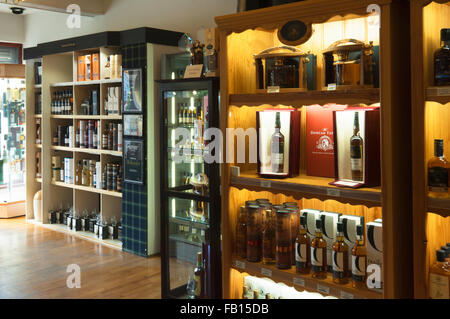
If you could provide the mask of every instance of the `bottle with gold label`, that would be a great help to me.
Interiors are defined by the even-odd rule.
[[[342,222],[337,222],[337,235],[336,240],[333,245],[332,258],[332,267],[333,281],[338,284],[344,284],[348,283],[348,248],[344,241],[344,237],[343,233],[344,229]]]
[[[366,249],[364,245],[364,235],[362,225],[357,225],[357,240],[355,245],[352,250],[352,286],[355,288],[359,288],[366,287]]]
[[[307,234],[306,225],[306,215],[300,216],[300,230],[298,235],[296,239],[295,249],[296,267],[296,273],[307,274],[310,272],[310,266],[309,266],[311,258],[310,257],[311,250],[310,247],[310,240]]]
[[[80,160],[77,165],[76,169],[75,180],[75,184],[77,185],[81,185],[82,183],[82,169],[83,171],[82,165],[82,161]]]
[[[446,252],[442,249],[436,251],[436,255],[437,259],[435,263],[431,266],[429,274],[429,288],[430,298],[435,299],[450,299],[450,269],[446,268],[445,262]]]
[[[327,242],[323,239],[322,228],[322,220],[317,218],[316,223],[316,234],[311,244],[311,263],[312,277],[319,279],[327,279]]]
[[[195,285],[195,299],[201,299],[205,298],[205,271],[203,267],[203,260],[202,253],[198,251],[197,256],[197,266],[194,270],[194,275],[196,284]]]

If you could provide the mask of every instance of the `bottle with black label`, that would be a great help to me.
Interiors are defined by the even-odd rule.
[[[450,86],[450,29],[446,28],[447,29],[441,29],[441,47],[435,52],[434,57],[434,81],[436,86]]]
[[[362,225],[357,225],[357,238],[356,243],[352,250],[352,286],[355,288],[361,288],[366,287],[366,249],[364,245],[364,235]]]
[[[311,263],[312,277],[318,279],[327,279],[327,242],[323,239],[322,228],[322,220],[317,218],[316,223],[316,234],[311,244]]]
[[[333,272],[332,270],[333,276],[333,281],[338,284],[344,284],[348,283],[348,251],[349,249],[347,245],[344,241],[344,233],[343,235],[344,228],[342,222],[337,222],[337,234],[336,241],[333,245],[332,258]]]
[[[444,143],[442,139],[436,139],[434,142],[434,157],[428,161],[428,188],[430,197],[435,197],[444,198],[449,197],[449,173],[450,165],[444,155]]]
[[[310,240],[307,234],[306,225],[306,215],[300,216],[300,230],[298,235],[296,239],[295,249],[296,271],[298,273],[305,274],[309,274],[310,270],[309,264],[311,259],[310,256],[311,250],[310,245]]]

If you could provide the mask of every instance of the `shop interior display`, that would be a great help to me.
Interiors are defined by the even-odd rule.
[[[401,186],[395,181],[402,176],[410,176],[410,163],[400,160],[411,147],[409,122],[402,120],[408,117],[410,88],[398,75],[411,69],[407,59],[402,60],[395,50],[382,50],[394,42],[400,46],[404,39],[397,37],[395,28],[386,21],[406,21],[409,17],[402,3],[379,3],[381,16],[366,11],[370,1],[346,1],[331,9],[332,1],[323,0],[319,8],[313,1],[303,1],[293,4],[232,15],[216,17],[220,38],[222,131],[228,129],[257,130],[256,137],[248,133],[245,139],[245,161],[242,154],[234,154],[222,167],[223,297],[242,298],[244,276],[266,277],[304,291],[342,298],[382,298],[411,297],[412,249],[395,238],[410,235],[405,225],[411,223],[411,195],[400,191],[410,185],[408,179],[404,179]],[[265,214],[257,213],[258,207],[249,206],[247,218],[242,217],[242,204],[260,198],[265,198],[275,205],[284,202],[296,202],[299,210],[310,210],[311,216],[307,221],[309,243],[322,251],[322,261],[327,260],[326,266],[306,274],[296,271],[294,262],[286,255],[278,265],[279,252],[291,251],[296,239],[286,235],[287,231],[279,233],[290,238],[275,252],[275,264],[265,264],[263,260],[273,260],[272,252],[264,258],[265,244],[261,237],[265,232],[273,234],[273,226],[264,226]],[[328,270],[332,263],[332,248],[337,239],[327,241],[328,230],[337,233],[337,224],[329,225],[340,219],[354,226],[343,242],[347,245],[347,265],[352,266],[352,256],[361,263],[359,272],[367,272],[367,279],[376,268],[378,272],[377,288],[368,288],[363,284],[353,284],[351,278],[344,284]],[[265,156],[273,171],[284,171],[288,154],[289,134],[281,116],[287,108],[300,113],[298,154],[293,160],[299,167],[298,173],[282,179],[261,175],[260,163],[249,162],[254,145],[264,144],[271,152],[258,156]],[[305,73],[297,73],[298,60],[290,61],[289,53],[303,59],[305,53],[316,58],[314,86],[301,87],[300,83]],[[247,228],[247,251],[251,255],[244,258],[235,249],[236,231]],[[382,247],[384,256],[401,255],[402,259],[371,258],[371,265],[363,257],[369,246]],[[378,232],[376,245],[371,229],[370,245],[365,227],[381,219],[390,228],[382,227]],[[263,129],[269,132],[260,132],[259,114],[272,111],[273,117]],[[288,222],[289,210],[280,209],[276,214],[275,239],[278,220]],[[309,237],[316,234],[316,226],[322,229],[322,241]],[[267,59],[271,53],[275,53],[272,67]],[[288,45],[294,48],[277,51],[271,48],[281,48]],[[321,214],[326,217],[316,223],[315,216]],[[387,61],[394,61],[396,66],[395,73]],[[405,137],[401,146],[396,142],[401,135]],[[264,59],[258,60],[259,53],[267,54]],[[285,86],[297,89],[283,92]],[[383,266],[370,268],[377,261]],[[352,250],[359,241],[359,246],[352,255]],[[296,223],[295,233],[301,229]],[[349,185],[332,185],[337,182]],[[278,126],[277,112],[281,122]]]
[[[450,118],[450,84],[449,80],[450,68],[449,49],[450,1],[436,1],[414,0],[411,4],[411,34],[417,35],[411,38],[412,66],[412,137],[414,144],[412,156],[413,164],[413,203],[414,237],[413,241],[414,261],[414,298],[449,298],[448,283],[448,275],[441,269],[444,252],[439,252],[450,240],[450,211],[449,178],[450,174],[448,162],[450,145],[450,127],[448,119]]]

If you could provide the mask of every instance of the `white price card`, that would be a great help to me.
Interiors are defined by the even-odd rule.
[[[264,268],[261,268],[261,274],[265,276],[272,277],[272,270]]]
[[[340,298],[343,299],[354,299],[354,295],[350,293],[343,291],[341,291],[340,294]]]
[[[237,260],[235,261],[235,265],[237,268],[244,269],[246,268],[246,266],[245,262],[244,262]]]
[[[185,79],[190,78],[200,78],[202,75],[203,65],[201,64],[197,64],[199,65],[191,65],[187,66],[185,70],[184,77]]]
[[[260,185],[262,187],[266,188],[270,188],[271,186],[271,181],[265,180],[261,180]]]
[[[294,277],[293,280],[293,284],[298,286],[305,287],[305,280],[302,278]]]
[[[338,88],[337,87],[336,83],[330,83],[329,85],[328,83],[327,90],[330,91],[334,91]]]
[[[267,89],[267,93],[279,93],[280,91],[280,87],[278,86],[268,86]]]
[[[321,284],[317,284],[317,291],[319,291],[321,293],[328,295],[330,294],[330,288],[327,286]]]

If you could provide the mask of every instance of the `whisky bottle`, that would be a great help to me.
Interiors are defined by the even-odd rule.
[[[114,133],[113,128],[113,123],[111,123],[109,124],[108,137],[108,150],[113,150]]]
[[[364,245],[364,241],[363,230],[362,225],[357,225],[357,240],[355,245],[352,249],[352,286],[355,288],[362,288],[366,286],[366,249]]]
[[[434,157],[428,161],[428,185],[429,195],[432,197],[444,198],[449,197],[449,173],[450,165],[444,155],[444,142],[440,139],[436,139],[434,142]]]
[[[312,277],[319,279],[327,279],[327,251],[326,253],[327,243],[323,238],[322,229],[322,220],[317,218],[316,223],[316,233],[314,238],[311,244],[311,263]]]
[[[205,278],[205,271],[203,267],[203,262],[202,253],[198,251],[197,256],[197,266],[194,270],[194,276],[196,284],[195,287],[195,299],[201,299],[205,298],[205,290],[204,288],[205,282],[204,283]]]
[[[249,299],[248,296],[248,286],[244,285],[243,288],[242,300],[243,299]]]
[[[430,298],[435,299],[450,299],[450,271],[445,265],[445,256],[446,254],[444,250],[437,250],[436,253],[437,260],[430,269],[429,276],[429,288]]]
[[[307,234],[306,225],[306,216],[300,216],[300,230],[298,235],[296,239],[295,249],[296,253],[295,252],[296,262],[296,272],[303,274],[309,274],[310,270],[309,264],[311,259],[310,257],[311,249],[310,245],[310,240]]]
[[[441,29],[441,48],[436,51],[434,55],[434,81],[436,86],[446,86],[450,85],[450,29]]]
[[[76,169],[75,184],[77,185],[81,185],[82,183],[82,160],[78,161],[78,165],[77,165]]]
[[[246,231],[247,233],[246,225],[246,221],[247,219],[245,206],[241,206],[236,227],[236,253],[239,257],[244,258],[246,258],[246,253],[247,249],[246,244],[247,244]]]
[[[363,159],[363,149],[364,145],[363,140],[360,135],[359,120],[359,113],[355,111],[354,120],[354,131],[353,135],[350,140],[350,157],[352,176],[352,180],[357,181],[363,181],[364,178],[363,171],[364,164]]]
[[[266,215],[265,218],[263,234],[263,243],[262,248],[263,260],[262,258],[263,264],[275,264],[275,252],[276,248],[275,233],[275,227],[272,215],[272,209],[266,209],[265,212]]]
[[[253,292],[253,299],[259,299],[259,290],[258,289],[254,289]]]
[[[348,246],[345,244],[343,231],[344,231],[343,223],[338,221],[337,226],[337,236],[336,240],[333,245],[332,258],[332,262],[333,268],[332,272],[333,276],[333,282],[340,284],[344,284],[348,283],[348,257],[349,259],[348,252]]]
[[[275,132],[271,138],[271,157],[272,173],[284,173],[284,144],[285,140],[284,136],[280,131],[281,125],[280,116],[280,112],[276,112],[275,128]]]
[[[270,293],[266,293],[265,298],[266,299],[272,299],[271,296],[271,294]]]

